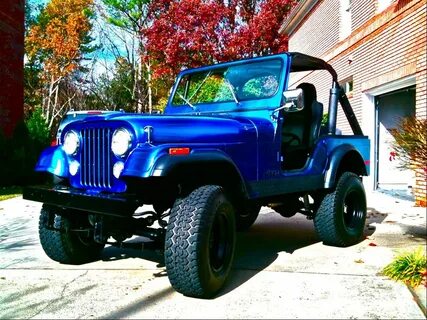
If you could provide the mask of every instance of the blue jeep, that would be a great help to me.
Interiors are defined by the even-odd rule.
[[[168,277],[173,287],[185,295],[196,297],[212,297],[222,288],[231,268],[235,247],[236,232],[249,228],[255,221],[262,206],[269,206],[284,217],[290,217],[299,212],[314,220],[315,229],[324,244],[336,246],[347,246],[357,243],[362,237],[366,216],[366,199],[361,177],[369,174],[369,139],[364,136],[346,96],[338,83],[336,71],[328,64],[317,58],[298,53],[285,53],[230,62],[182,71],[177,78],[163,115],[111,114],[92,116],[66,124],[61,134],[60,145],[46,149],[39,160],[35,170],[52,174],[58,183],[49,187],[29,187],[24,192],[24,198],[45,203],[41,211],[39,233],[41,245],[49,258],[62,263],[77,264],[97,259],[106,244],[132,246],[127,239],[135,235],[142,236],[162,245]],[[288,87],[290,74],[322,69],[331,75],[331,84],[327,125],[321,130],[323,107],[317,100],[315,86],[304,82],[291,91]],[[336,135],[337,104],[339,102],[353,131],[354,135]],[[152,205],[154,211],[135,214],[136,209],[145,204]]]

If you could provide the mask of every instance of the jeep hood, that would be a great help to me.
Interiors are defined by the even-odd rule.
[[[92,117],[71,124],[69,128],[101,127],[105,127],[108,123],[108,127],[118,128],[122,126],[132,130],[135,137],[139,143],[143,143],[147,141],[147,133],[143,131],[147,126],[151,127],[151,140],[154,145],[169,143],[205,143],[219,144],[244,142],[251,138],[256,139],[256,129],[254,123],[247,118],[240,118],[217,116],[172,116],[162,115],[158,116],[135,114],[127,114],[125,115],[111,115]]]

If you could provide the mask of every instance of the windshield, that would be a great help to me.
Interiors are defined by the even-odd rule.
[[[248,63],[226,67],[220,67],[201,72],[200,71],[185,75],[181,78],[172,100],[172,105],[177,106],[187,105],[195,109],[196,105],[200,104],[230,102],[240,103],[240,101],[269,98],[276,94],[279,86],[282,65],[281,60],[277,59],[267,61]]]

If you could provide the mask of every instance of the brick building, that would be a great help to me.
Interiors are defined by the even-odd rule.
[[[24,45],[24,0],[0,0],[0,131],[2,131],[7,135],[11,134],[17,122],[23,118],[23,67]]]
[[[399,118],[415,114],[418,118],[427,118],[426,97],[426,26],[426,0],[301,0],[281,26],[280,32],[289,35],[289,51],[297,51],[319,57],[330,63],[337,71],[340,83],[345,89],[365,134],[371,138],[371,175],[365,182],[367,189],[386,189],[406,193],[411,191],[413,187],[417,202],[425,205],[426,187],[425,175],[398,168],[390,146],[391,137],[390,130],[396,127]],[[291,81],[291,85],[296,85],[300,82],[311,82],[316,85],[318,92],[318,100],[327,106],[331,79],[326,72],[311,72],[313,73],[297,74]],[[344,133],[351,133],[350,128],[343,113],[339,112],[337,125]]]

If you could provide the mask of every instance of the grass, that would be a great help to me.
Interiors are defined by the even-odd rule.
[[[23,188],[14,186],[12,187],[0,187],[0,201],[6,200],[12,198],[19,196],[22,194],[22,189]]]
[[[424,282],[424,285],[426,285],[427,268],[427,258],[423,247],[420,247],[410,252],[405,252],[399,255],[389,264],[382,270],[383,274],[397,281],[402,281],[414,288]]]

